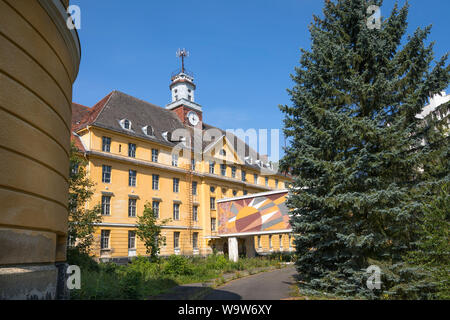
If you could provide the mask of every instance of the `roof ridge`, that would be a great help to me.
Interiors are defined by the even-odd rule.
[[[96,112],[95,108],[99,108],[99,109],[95,117],[95,119],[90,119],[92,117],[89,117],[89,121],[91,123],[96,121],[98,117],[113,95],[118,90],[114,90],[112,91],[98,102],[92,108],[92,113]],[[100,103],[104,102],[103,103],[103,104]]]
[[[127,96],[137,101],[139,101],[148,105],[150,105],[154,107],[160,108],[160,109],[165,111],[165,112],[173,114],[174,112],[171,110],[166,109],[166,108],[149,102],[139,98],[133,96],[124,92],[117,90],[115,90],[116,92]]]
[[[90,109],[90,107],[84,105],[74,102],[71,103],[81,107]]]

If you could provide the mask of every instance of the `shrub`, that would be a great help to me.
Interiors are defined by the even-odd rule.
[[[74,248],[68,248],[67,251],[67,263],[70,265],[75,265],[79,266],[81,270],[98,271],[99,271],[99,264],[91,257],[86,253],[81,253],[78,249]]]
[[[99,265],[100,271],[108,274],[112,274],[116,273],[116,272],[119,268],[120,267],[116,264],[112,262],[108,262],[104,263],[100,263]]]
[[[121,294],[124,299],[137,299],[141,298],[141,283],[142,277],[140,273],[136,271],[132,270],[127,270],[127,272],[121,277],[120,282],[120,286]]]
[[[164,268],[164,272],[171,275],[191,275],[195,272],[193,272],[193,267],[187,258],[183,256],[173,255],[171,255],[168,259],[166,264]]]

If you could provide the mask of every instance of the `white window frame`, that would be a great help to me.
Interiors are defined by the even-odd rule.
[[[136,217],[136,211],[137,203],[137,199],[131,198],[129,198],[128,205],[128,217]]]

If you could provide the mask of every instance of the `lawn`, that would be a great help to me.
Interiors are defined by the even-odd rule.
[[[97,263],[84,255],[69,259],[69,263],[79,265],[81,269],[81,289],[70,290],[71,299],[96,300],[109,299],[145,299],[151,296],[155,296],[165,292],[176,285],[200,282],[218,278],[225,273],[280,265],[281,261],[289,261],[292,257],[288,255],[275,254],[270,256],[250,258],[240,258],[238,262],[229,261],[224,255],[213,255],[205,257],[188,257],[173,255],[167,258],[162,258],[155,262],[150,262],[147,257],[136,257],[127,265],[117,265],[113,263]]]

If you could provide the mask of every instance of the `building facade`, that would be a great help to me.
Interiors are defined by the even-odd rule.
[[[113,91],[91,108],[74,103],[72,124],[73,138],[77,147],[88,160],[88,175],[96,184],[96,190],[88,206],[92,207],[101,203],[103,220],[98,226],[91,254],[101,259],[125,259],[137,255],[145,255],[145,247],[136,235],[135,228],[138,216],[142,213],[147,202],[160,220],[171,219],[163,228],[163,234],[166,238],[166,245],[161,248],[161,255],[181,254],[186,255],[207,255],[215,250],[223,252],[223,241],[218,234],[219,221],[216,200],[260,192],[284,189],[290,181],[289,177],[277,171],[276,166],[267,160],[267,156],[260,155],[235,135],[203,122],[203,107],[194,101],[195,85],[193,75],[183,69],[172,76],[170,87],[172,100],[165,108],[154,105],[118,91]],[[268,239],[260,239],[259,243],[268,243]]]
[[[0,0],[0,157],[1,161],[0,174],[0,299],[52,299],[63,296],[65,272],[68,206],[67,199],[69,185],[68,178],[71,126],[72,85],[77,76],[81,53],[77,30],[66,27],[69,16],[67,12],[69,0]]]

